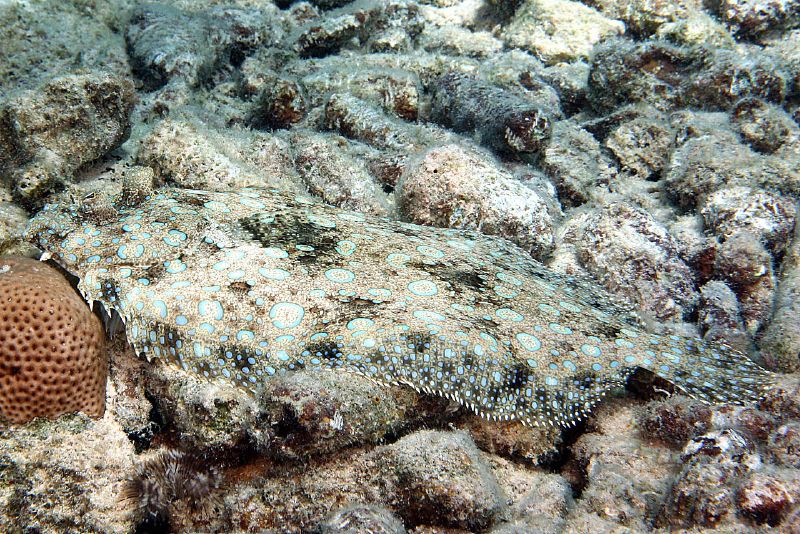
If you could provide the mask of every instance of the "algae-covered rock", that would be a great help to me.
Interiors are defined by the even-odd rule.
[[[28,215],[23,209],[10,202],[0,200],[0,256],[13,255],[22,256],[26,256],[33,252],[24,240],[23,236],[28,220]]]
[[[505,498],[492,471],[482,458],[473,441],[466,434],[454,432],[421,431],[405,437],[393,444],[377,449],[374,454],[381,477],[380,484],[385,487],[388,499],[399,509],[402,517],[414,523],[434,522],[457,528],[474,529],[487,528],[505,507]]]
[[[382,191],[380,186],[370,173],[364,160],[348,153],[347,149],[348,141],[338,136],[315,134],[307,132],[297,133],[291,137],[294,165],[303,182],[312,194],[319,196],[324,202],[347,209],[382,216],[388,216],[392,210],[391,198]]]
[[[800,369],[800,237],[800,225],[796,225],[794,234],[783,263],[775,299],[775,306],[771,321],[760,341],[763,356],[768,366],[773,369],[788,372],[795,372]]]
[[[31,206],[40,203],[43,197],[62,185],[80,167],[101,157],[121,145],[128,137],[130,130],[130,118],[135,98],[133,85],[128,79],[105,73],[98,72],[57,77],[32,90],[20,94],[15,98],[0,102],[0,170],[10,174],[14,197],[24,205]]]
[[[405,218],[416,223],[432,226],[478,230],[484,233],[505,237],[539,258],[546,256],[553,248],[553,219],[546,204],[536,192],[517,181],[506,171],[478,151],[469,151],[456,145],[448,145],[427,151],[418,162],[409,166],[399,184],[399,206]]]
[[[151,167],[158,182],[173,184],[182,187],[222,191],[247,187],[273,187],[286,191],[303,191],[291,161],[288,143],[282,138],[260,132],[230,130],[211,127],[197,120],[166,119],[157,125],[142,141],[136,155],[136,160],[139,164]]]
[[[568,206],[577,206],[597,197],[601,192],[608,189],[610,183],[616,174],[616,169],[612,161],[602,150],[600,144],[594,136],[570,120],[555,123],[552,138],[543,155],[542,166],[557,188],[561,202]]]
[[[683,259],[681,246],[664,226],[643,210],[621,203],[612,203],[602,209],[591,213],[584,219],[574,219],[579,228],[570,235],[570,240],[577,248],[579,258],[583,265],[612,292],[623,295],[631,301],[638,303],[641,309],[662,321],[680,321],[691,312],[698,296],[692,271]]]
[[[510,46],[527,50],[546,63],[551,64],[588,58],[595,44],[608,37],[622,34],[625,30],[624,24],[619,21],[608,18],[597,11],[581,3],[568,0],[526,0],[516,11],[511,21],[501,34],[501,38]]]
[[[0,530],[7,532],[22,532],[21,528],[49,533],[62,532],[66,530],[78,532],[104,532],[124,534],[131,532],[134,526],[131,507],[119,503],[119,491],[124,480],[132,472],[134,455],[133,446],[117,422],[108,416],[98,421],[93,421],[82,415],[63,417],[55,421],[40,420],[23,427],[0,433]]]
[[[74,2],[63,2],[56,0],[46,0],[37,2],[8,1],[0,3],[0,25],[4,33],[0,45],[0,93],[5,98],[20,90],[33,89],[53,77],[79,73],[87,69],[101,69],[117,76],[126,76],[129,70],[123,37],[92,16],[92,11],[82,9]]]

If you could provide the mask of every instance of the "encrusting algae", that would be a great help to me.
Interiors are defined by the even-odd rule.
[[[424,227],[342,210],[273,191],[247,189],[235,193],[163,188],[133,206],[90,198],[47,205],[29,224],[28,237],[80,280],[78,287],[88,302],[97,301],[123,319],[130,344],[149,358],[166,359],[204,377],[229,379],[255,393],[269,376],[304,368],[342,369],[387,384],[405,384],[417,390],[450,398],[493,420],[518,420],[525,424],[570,426],[582,419],[609,389],[621,385],[636,368],[645,368],[703,401],[741,403],[757,399],[772,382],[771,374],[737,351],[696,339],[651,334],[639,329],[610,295],[591,283],[550,271],[512,243],[473,232]]]

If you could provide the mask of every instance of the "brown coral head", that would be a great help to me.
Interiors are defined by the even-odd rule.
[[[59,271],[40,261],[18,257],[0,257],[0,419],[13,423],[25,423],[36,417],[55,417],[61,414],[80,411],[95,417],[101,417],[105,408],[105,391],[108,366],[105,348],[106,338],[100,319],[93,314],[86,303]]]

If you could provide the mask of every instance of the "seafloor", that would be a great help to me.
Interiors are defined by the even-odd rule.
[[[165,186],[213,191],[273,188],[350,210],[423,225],[475,230],[509,240],[555,271],[593,280],[635,308],[650,330],[726,343],[777,374],[776,383],[759,402],[709,405],[682,395],[668,383],[642,371],[611,393],[589,418],[566,429],[487,421],[453,403],[400,386],[384,387],[349,373],[299,371],[268,380],[257,394],[137,356],[114,318],[102,324],[58,273],[47,275],[19,259],[0,261],[0,417],[0,518],[0,531],[11,533],[98,532],[536,533],[800,531],[800,232],[796,223],[800,193],[800,0],[370,0],[264,1],[0,0],[0,256],[40,256],[24,235],[29,219],[51,200],[125,192],[133,202]],[[95,347],[100,363],[75,371],[65,367],[73,349],[85,356]],[[44,320],[36,307],[66,292],[75,301]],[[29,421],[31,394],[38,409],[85,412]],[[42,391],[13,377],[27,369],[47,384]],[[28,291],[37,276],[53,276],[33,298]]]

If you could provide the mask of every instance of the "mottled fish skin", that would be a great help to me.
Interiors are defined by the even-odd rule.
[[[47,205],[31,222],[27,236],[79,279],[79,288],[89,302],[98,301],[124,319],[128,340],[140,354],[168,360],[208,378],[226,378],[254,392],[272,375],[303,368],[333,368],[358,373],[381,383],[400,384],[455,400],[490,419],[568,426],[583,418],[609,388],[620,385],[636,367],[648,369],[692,396],[708,401],[743,403],[757,399],[772,382],[771,375],[740,353],[696,339],[652,335],[620,319],[622,313],[612,297],[594,285],[550,271],[508,241],[466,231],[423,227],[350,212],[272,191],[246,190],[230,193],[164,188],[130,208],[122,202],[103,207],[90,200]]]

